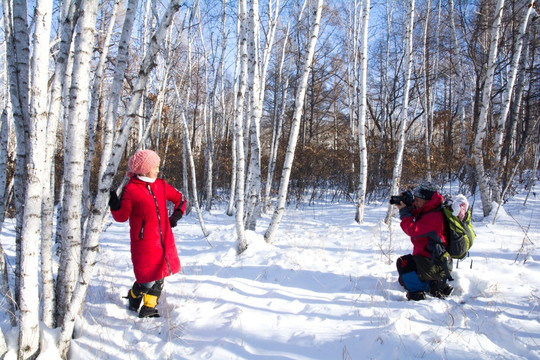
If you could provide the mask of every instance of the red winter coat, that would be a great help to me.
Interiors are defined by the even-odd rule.
[[[154,183],[147,183],[134,176],[125,187],[122,196],[120,209],[116,211],[111,211],[113,218],[120,223],[129,220],[130,226],[131,254],[136,281],[140,284],[158,280],[178,272],[181,267],[171,227],[168,220],[167,201],[173,202],[176,209],[182,200],[182,194],[174,188],[161,179],[156,179]]]
[[[412,211],[412,216],[406,216],[402,218],[400,225],[402,229],[407,235],[411,237],[411,241],[413,245],[413,251],[412,255],[421,255],[429,258],[430,254],[427,250],[427,246],[429,239],[426,235],[425,237],[420,236],[434,230],[440,237],[444,244],[448,245],[445,237],[444,222],[442,212],[436,209],[442,204],[443,200],[442,196],[437,191],[431,199],[423,207]]]

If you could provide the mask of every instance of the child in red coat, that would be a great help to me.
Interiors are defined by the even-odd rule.
[[[123,192],[120,200],[115,191],[111,190],[109,203],[113,218],[119,222],[126,222],[129,218],[131,246],[131,255],[136,281],[128,293],[129,309],[139,312],[139,317],[159,317],[156,306],[163,287],[165,277],[177,273],[181,267],[172,230],[184,213],[186,203],[181,193],[163,180],[157,178],[159,172],[160,158],[153,150],[141,150],[134,154],[128,161],[129,169],[127,175],[130,179]],[[175,210],[169,218],[167,209],[167,201],[173,202]],[[138,310],[142,301],[144,305]]]

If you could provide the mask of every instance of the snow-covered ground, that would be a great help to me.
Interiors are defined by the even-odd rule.
[[[236,256],[236,235],[233,218],[218,209],[203,216],[210,233],[208,240],[203,237],[194,213],[181,220],[174,230],[182,264],[181,273],[167,278],[158,309],[163,317],[156,319],[140,319],[128,309],[124,297],[134,280],[130,262],[128,225],[109,222],[102,236],[99,260],[88,294],[86,306],[71,348],[70,359],[417,359],[540,359],[540,187],[536,187],[523,207],[525,193],[516,196],[499,211],[496,223],[492,225],[493,215],[482,220],[480,203],[476,202],[473,218],[477,237],[470,254],[453,272],[455,292],[446,300],[431,298],[420,302],[406,301],[404,290],[397,283],[395,259],[411,251],[410,241],[399,228],[399,220],[395,217],[390,230],[382,223],[388,204],[372,204],[367,207],[365,224],[359,225],[354,221],[355,207],[350,203],[332,204],[324,201],[288,209],[273,245],[265,244],[263,237],[271,215],[265,215],[259,222],[257,231],[248,233],[250,247],[242,256]],[[0,315],[0,324],[5,331],[11,349],[5,359],[15,359],[16,329],[10,329],[5,315]],[[2,240],[12,265],[14,260],[12,223],[6,223]],[[40,359],[55,358],[54,333],[46,331],[50,348]]]

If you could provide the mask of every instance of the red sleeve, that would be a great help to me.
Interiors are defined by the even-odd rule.
[[[164,181],[166,199],[174,203],[174,209],[176,210],[180,204],[181,204],[183,199],[183,195],[177,190],[166,182]],[[184,202],[181,209],[182,213],[183,215],[185,211],[185,202]]]
[[[128,220],[130,216],[132,208],[133,201],[132,196],[128,188],[126,187],[123,192],[121,199],[121,205],[120,209],[115,211],[111,210],[111,213],[115,221],[120,222],[124,222]]]

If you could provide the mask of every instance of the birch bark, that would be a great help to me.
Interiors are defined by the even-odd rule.
[[[482,99],[480,105],[480,112],[477,131],[475,137],[473,151],[473,159],[475,168],[476,178],[479,188],[484,216],[488,216],[491,211],[492,207],[489,191],[488,180],[485,172],[483,154],[483,147],[484,141],[487,137],[487,124],[488,110],[490,105],[491,99],[492,88],[498,50],[499,36],[504,4],[504,0],[498,0],[495,10],[494,19],[491,28],[491,36],[487,68],[487,71],[482,92]]]
[[[8,270],[3,248],[0,241],[0,297],[5,299],[5,305],[7,313],[9,314],[10,322],[13,327],[17,325],[15,310],[16,306],[12,292],[9,283]],[[9,101],[2,113],[1,120],[1,126],[0,137],[1,141],[0,152],[0,169],[6,169],[7,161],[9,126],[8,114],[10,110]],[[0,233],[3,227],[6,206],[8,194],[6,180],[6,171],[0,171]],[[3,354],[0,347],[0,359]]]
[[[109,54],[110,40],[112,35],[120,0],[115,0],[113,6],[111,13],[107,15],[109,23],[103,43],[103,46],[94,76],[91,94],[91,99],[88,118],[88,146],[83,175],[82,204],[81,227],[88,218],[91,204],[90,193],[90,187],[91,171],[95,152],[96,134],[95,134],[98,115],[99,102],[102,98],[101,93],[103,85],[103,76],[105,68],[105,63]]]
[[[248,93],[250,94],[249,113],[250,152],[249,167],[248,171],[245,216],[246,229],[251,230],[255,230],[259,210],[261,183],[260,160],[260,120],[262,113],[261,103],[259,102],[261,95],[261,73],[260,52],[259,13],[259,0],[251,0],[248,19]]]
[[[360,173],[358,195],[358,200],[355,219],[359,224],[363,223],[364,217],[365,203],[367,188],[368,155],[365,130],[367,106],[367,86],[368,64],[368,30],[370,10],[370,0],[364,0],[363,5],[362,27],[361,48],[360,55],[361,59],[360,70],[360,98],[358,120],[358,131],[359,153],[360,157],[359,168]]]
[[[318,39],[319,30],[323,4],[323,0],[318,0],[315,10],[314,21],[312,25],[311,36],[307,53],[305,57],[300,84],[296,95],[295,108],[292,121],[288,147],[284,162],[278,197],[277,205],[268,228],[264,236],[266,241],[271,244],[274,239],[275,235],[284,213],[287,194],[292,165],[300,127],[300,120],[304,103],[304,98],[306,93],[307,83],[309,76],[315,51],[315,47]]]
[[[129,53],[129,41],[130,41],[136,14],[138,4],[138,0],[129,0],[121,35],[118,47],[117,60],[112,83],[104,121],[103,138],[103,147],[99,175],[99,180],[103,177],[106,171],[113,149],[116,117],[120,101],[120,97]]]
[[[405,32],[406,37],[404,78],[405,82],[403,93],[403,102],[400,119],[398,152],[397,152],[394,165],[391,188],[391,194],[396,194],[400,188],[403,160],[403,156],[406,140],[405,131],[408,117],[409,101],[409,93],[413,61],[413,33],[415,4],[415,0],[408,0],[407,15],[407,20]],[[395,207],[390,204],[385,219],[385,223],[389,225]]]
[[[241,59],[240,64],[241,68],[240,73],[234,124],[235,129],[236,149],[236,159],[237,163],[236,180],[237,185],[236,190],[236,228],[238,239],[237,253],[241,255],[247,248],[247,242],[245,234],[244,219],[244,206],[245,184],[244,178],[245,174],[245,153],[244,146],[243,123],[245,95],[247,84],[247,73],[248,69],[247,52],[247,4],[246,0],[239,0],[238,4],[239,8],[238,15],[240,24],[238,33]]]
[[[287,106],[286,107],[290,76],[288,75],[289,65],[284,72],[284,66],[286,59],[286,51],[288,43],[290,28],[290,24],[289,22],[286,32],[283,44],[277,78],[278,84],[282,84],[284,75],[285,77],[285,82],[280,92],[280,96],[278,102],[275,107],[274,113],[272,138],[271,142],[267,176],[265,191],[264,204],[265,208],[270,204],[270,195],[275,171],[277,155],[283,127],[283,120]]]
[[[236,56],[233,90],[233,127],[235,127],[236,121],[236,114],[239,92],[238,90],[239,86],[239,81],[238,76],[241,65],[241,53],[242,49],[241,42],[241,21],[242,21],[240,9],[241,2],[238,2],[238,15],[236,25],[237,38],[236,45]],[[233,130],[231,149],[232,167],[229,204],[227,212],[227,216],[232,216],[236,197],[237,180],[237,170],[238,166],[237,155],[237,139],[236,134]]]
[[[57,144],[57,133],[59,120],[63,111],[63,95],[70,76],[66,76],[68,65],[72,63],[69,59],[74,29],[79,17],[80,0],[64,2],[59,21],[60,35],[60,42],[52,85],[51,86],[48,113],[46,154],[44,166],[47,172],[43,178],[43,190],[41,222],[42,226],[42,241],[41,245],[42,259],[42,291],[43,295],[42,320],[48,327],[54,327],[56,295],[54,289],[53,261],[52,260],[54,212],[55,202],[54,194],[55,164],[55,152]],[[61,211],[59,206],[57,217],[57,237],[60,238],[61,228],[60,215]],[[63,276],[61,271],[58,278]],[[60,199],[64,198],[60,194]]]
[[[47,94],[49,41],[52,15],[52,3],[47,0],[38,0],[34,11],[35,27],[33,38],[33,55],[31,59],[31,101],[29,109],[30,120],[28,145],[27,150],[28,157],[27,170],[28,178],[24,208],[24,217],[21,236],[21,252],[20,265],[21,269],[20,288],[19,320],[18,359],[27,359],[35,357],[39,350],[40,333],[39,326],[39,280],[38,267],[40,251],[41,199],[43,186],[42,179],[45,172],[44,164],[45,156],[47,116]]]
[[[524,39],[529,20],[535,0],[529,0],[525,9],[525,13],[519,29],[517,40],[513,53],[513,57],[506,86],[502,96],[502,110],[499,118],[495,135],[494,154],[494,164],[501,164],[501,153],[503,145],[504,132],[508,116],[515,87],[520,60],[523,47]],[[498,203],[501,203],[501,187],[500,187],[502,172],[502,166],[496,166],[491,181],[491,188],[493,195],[493,200]]]
[[[8,73],[11,105],[15,127],[17,149],[16,160],[16,166],[14,176],[14,190],[16,214],[16,258],[17,263],[15,269],[15,301],[19,303],[20,276],[21,272],[20,264],[21,250],[21,235],[23,223],[27,173],[26,169],[27,155],[27,143],[29,128],[29,40],[27,18],[27,2],[23,0],[15,1],[3,0],[6,47],[6,58],[8,65]]]
[[[81,215],[81,206],[84,164],[88,118],[88,97],[90,85],[91,62],[93,54],[95,29],[98,4],[98,0],[87,0],[82,3],[82,15],[78,24],[74,47],[74,62],[70,92],[68,111],[65,118],[66,128],[64,146],[64,194],[62,207],[70,211],[62,211],[62,235],[60,265],[63,275],[57,285],[58,289],[57,294],[64,292],[64,296],[58,297],[58,304],[57,308],[58,320],[63,318],[68,307],[79,273],[82,240]]]

